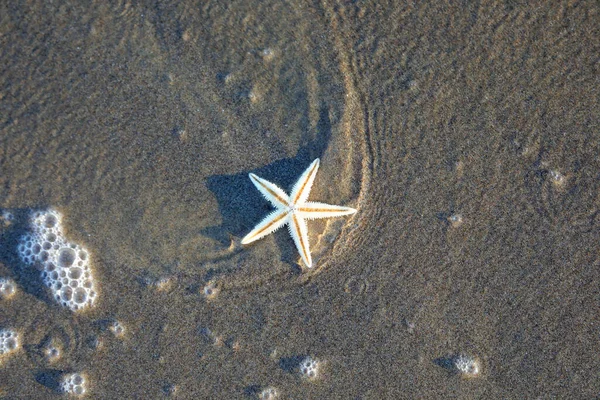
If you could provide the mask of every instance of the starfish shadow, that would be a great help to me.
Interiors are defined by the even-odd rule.
[[[281,159],[260,168],[231,175],[215,175],[207,178],[207,186],[216,197],[222,219],[221,225],[204,228],[200,233],[226,246],[230,244],[230,235],[241,237],[247,233],[269,213],[273,210],[272,206],[265,200],[254,186],[248,176],[250,172],[276,184],[285,190],[289,190],[299,176],[314,159],[320,157],[327,147],[331,136],[331,122],[329,116],[329,110],[326,105],[322,105],[316,135],[310,138],[308,143],[300,147],[296,157]],[[275,234],[276,241],[282,255],[282,261],[295,266],[298,255],[292,239],[287,235]]]
[[[34,372],[35,380],[40,384],[48,388],[57,393],[60,393],[60,379],[65,371],[56,369],[45,369]]]

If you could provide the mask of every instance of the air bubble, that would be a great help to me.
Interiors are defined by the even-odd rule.
[[[77,288],[76,290],[75,288],[74,301],[79,304],[83,304],[86,302],[87,298],[87,292],[82,288]]]
[[[61,290],[61,298],[66,301],[70,301],[72,298],[73,294],[73,290],[68,286],[64,286]]]
[[[55,227],[57,225],[58,221],[55,215],[54,215],[51,214],[46,217],[45,224],[46,227],[51,228]]]
[[[10,351],[12,351],[16,349],[18,345],[18,343],[16,339],[14,338],[10,338],[6,340],[6,348]]]
[[[81,268],[74,267],[69,270],[69,278],[74,279],[79,279],[81,276],[83,272],[81,269]]]
[[[75,260],[76,256],[75,252],[73,249],[65,247],[61,249],[59,254],[58,261],[59,265],[63,268],[68,268],[72,266]]]

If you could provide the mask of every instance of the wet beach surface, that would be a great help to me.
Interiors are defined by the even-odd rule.
[[[0,399],[63,399],[58,386],[64,374],[83,373],[87,381],[87,398],[255,399],[264,388],[274,387],[283,399],[512,398],[593,398],[600,395],[600,289],[600,57],[600,7],[594,2],[537,3],[526,6],[508,0],[455,5],[438,2],[339,2],[221,1],[135,4],[124,0],[111,4],[32,1],[0,4],[0,204],[0,275],[16,282],[16,294],[0,301],[0,326],[20,333],[21,350],[0,359]],[[22,264],[16,251],[19,238],[27,231],[30,210],[59,209],[69,239],[88,248],[99,297],[91,309],[75,313],[57,304],[49,295],[36,270]],[[309,199],[357,208],[355,216],[308,222],[314,268],[304,268],[292,240],[284,229],[246,247],[239,241],[272,209],[248,179],[250,171],[288,190],[315,157],[322,161]],[[452,360],[461,353],[479,360],[481,372],[469,380],[453,369]],[[303,379],[298,366],[307,355],[320,362],[317,379]],[[44,354],[49,342],[62,349],[59,358]]]

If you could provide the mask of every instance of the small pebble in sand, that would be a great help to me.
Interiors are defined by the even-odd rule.
[[[248,94],[248,98],[251,102],[252,103],[258,103],[262,97],[260,92],[257,88],[253,88]]]
[[[270,48],[265,48],[261,53],[263,60],[268,62],[272,60],[274,58],[275,54],[274,50],[273,50]]]
[[[109,325],[109,330],[117,337],[123,337],[125,333],[125,328],[122,323],[118,321],[114,321]]]
[[[167,292],[171,290],[174,286],[175,280],[173,277],[169,276],[165,276],[160,278],[153,282],[152,283],[156,290],[160,292]]]
[[[191,31],[188,29],[187,29],[182,33],[181,38],[184,42],[189,42],[192,37]]]
[[[204,287],[202,291],[203,295],[209,300],[211,300],[215,298],[218,294],[220,290],[219,289],[213,281],[207,283]]]
[[[263,389],[258,396],[258,399],[263,400],[272,400],[277,398],[278,396],[278,391],[273,387],[268,387],[264,389]]]
[[[14,215],[10,212],[6,210],[3,210],[0,215],[0,222],[5,226],[10,226],[14,220]]]
[[[11,279],[7,278],[0,278],[0,299],[9,299],[15,294],[16,290],[16,286],[15,282]]]
[[[173,135],[180,143],[184,143],[188,141],[189,137],[188,133],[187,132],[184,128],[180,127],[175,127],[173,131]]]
[[[566,181],[565,176],[558,171],[554,170],[550,170],[549,172],[552,183],[557,186],[562,186],[565,182]]]
[[[177,386],[174,384],[167,383],[169,384],[165,384],[162,389],[163,393],[167,396],[172,396],[176,394],[177,392]]]
[[[463,224],[463,218],[461,214],[453,214],[447,218],[448,222],[455,228]]]
[[[477,376],[480,374],[481,368],[479,361],[475,358],[471,356],[465,355],[459,355],[453,358],[453,364],[457,372],[461,374],[464,378],[472,378]]]

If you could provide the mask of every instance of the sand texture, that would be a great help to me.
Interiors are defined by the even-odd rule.
[[[600,11],[596,1],[521,2],[517,1],[234,1],[33,1],[0,1],[0,275],[16,282],[15,295],[0,299],[0,328],[14,328],[21,338],[19,351],[0,357],[0,399],[61,399],[60,382],[67,373],[83,373],[89,399],[253,399],[268,387],[276,388],[280,399],[592,399],[600,395]],[[16,251],[31,211],[51,207],[62,213],[67,236],[88,249],[99,295],[92,309],[72,313],[51,299],[37,269],[22,264]],[[358,209],[354,216],[308,222],[314,269],[304,268],[291,238],[284,229],[244,247],[239,241],[272,209],[248,179],[250,171],[287,189],[316,157],[322,161],[309,199]],[[460,353],[479,361],[479,374],[469,378],[452,367]],[[308,355],[319,364],[315,380],[301,376],[301,363]],[[61,350],[58,358],[47,355],[52,345]]]

